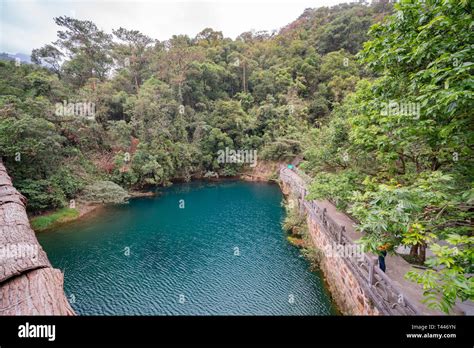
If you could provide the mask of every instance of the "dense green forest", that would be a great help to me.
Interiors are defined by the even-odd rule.
[[[30,212],[37,213],[66,206],[69,200],[92,190],[117,190],[113,183],[126,189],[169,184],[174,180],[210,175],[231,176],[240,173],[244,164],[222,164],[217,159],[217,152],[226,148],[258,150],[258,160],[285,162],[302,158],[301,169],[313,178],[310,197],[329,199],[356,219],[365,235],[362,241],[371,251],[394,250],[401,245],[411,247],[412,262],[425,263],[427,270],[408,274],[409,278],[424,285],[428,305],[448,312],[456,300],[474,299],[472,222],[474,198],[473,179],[472,65],[473,47],[472,6],[468,0],[428,0],[421,2],[407,0],[393,6],[387,1],[374,2],[371,6],[354,4],[307,10],[296,20],[277,32],[245,32],[234,40],[223,37],[222,33],[206,28],[193,38],[180,35],[165,41],[158,41],[134,30],[119,28],[110,33],[103,32],[92,22],[63,16],[53,19],[59,27],[57,41],[32,51],[32,65],[0,61],[0,153],[16,186],[28,199]],[[428,246],[435,256],[426,259]]]

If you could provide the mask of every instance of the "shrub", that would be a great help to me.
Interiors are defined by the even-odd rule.
[[[33,211],[40,211],[53,208],[63,207],[65,204],[66,198],[62,190],[56,185],[47,180],[38,180],[26,179],[15,183],[16,188],[28,199],[27,209]]]
[[[116,184],[110,181],[99,181],[85,187],[81,195],[81,199],[93,203],[123,203],[129,198],[129,194],[123,188]]]

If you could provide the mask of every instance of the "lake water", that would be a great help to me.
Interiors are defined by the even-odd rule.
[[[76,313],[83,315],[330,315],[336,313],[320,274],[310,271],[309,263],[301,256],[299,250],[288,243],[281,225],[285,212],[281,204],[283,197],[278,186],[273,184],[225,181],[216,183],[196,182],[188,184],[177,184],[165,189],[160,189],[158,197],[133,199],[129,204],[108,207],[91,217],[37,235],[54,266],[65,271],[65,291]]]

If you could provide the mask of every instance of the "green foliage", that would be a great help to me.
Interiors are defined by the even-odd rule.
[[[348,146],[349,130],[349,126],[346,118],[340,108],[333,113],[331,118],[328,123],[323,125],[319,128],[312,129],[309,135],[309,139],[311,146],[306,148],[304,153],[305,157],[308,161],[303,164],[303,168],[309,173],[316,174],[322,171],[332,171],[347,168],[356,156],[350,152]]]
[[[372,251],[394,250],[400,245],[411,246],[411,255],[424,262],[427,248],[436,255],[426,261],[427,271],[420,273],[410,273],[409,278],[423,284],[428,306],[449,312],[457,299],[465,300],[472,297],[472,280],[468,274],[473,272],[466,264],[472,265],[472,241],[468,241],[472,232],[473,205],[472,194],[473,155],[471,146],[474,136],[471,113],[472,105],[472,46],[472,9],[468,2],[431,0],[427,1],[405,1],[395,5],[395,14],[372,27],[369,33],[370,38],[359,55],[361,62],[378,75],[375,79],[347,80],[356,77],[353,73],[346,77],[343,70],[326,85],[331,88],[330,100],[338,101],[336,90],[351,91],[357,81],[355,93],[346,95],[342,105],[336,105],[330,119],[318,129],[311,132],[312,145],[305,152],[304,168],[315,176],[311,189],[313,197],[337,200],[340,208],[347,209],[359,222],[358,228],[365,233],[361,241]],[[338,67],[328,56],[320,71],[329,71]]]
[[[450,187],[453,180],[450,176],[438,172],[426,173],[426,177],[421,177],[408,187],[394,182],[385,184],[380,184],[369,179],[365,183],[364,192],[358,192],[354,193],[350,210],[351,214],[360,221],[359,229],[371,235],[371,240],[378,240],[380,245],[386,244],[397,245],[401,243],[407,245],[425,245],[435,239],[435,234],[429,231],[434,231],[442,221],[439,208],[455,204]]]
[[[458,1],[429,1],[425,2],[406,2],[396,7],[397,14],[383,25],[375,25],[371,30],[372,40],[366,43],[362,56],[369,66],[378,72],[384,72],[384,77],[378,80],[372,88],[374,92],[366,94],[371,101],[363,101],[366,107],[366,117],[356,117],[354,124],[361,139],[366,139],[366,134],[370,132],[373,139],[379,142],[378,148],[386,159],[396,156],[415,166],[418,171],[428,169],[435,170],[442,167],[453,167],[453,153],[464,159],[456,163],[456,169],[465,171],[472,156],[471,144],[473,139],[471,116],[472,100],[472,92],[469,86],[472,81],[472,47],[468,46],[472,39],[472,12],[469,5]],[[380,117],[380,103],[389,100],[397,100],[404,103],[418,103],[420,110],[418,115],[407,115],[401,112]],[[386,139],[387,133],[391,135],[390,139]]]
[[[283,229],[289,233],[293,234],[298,235],[299,233],[306,223],[306,221],[305,216],[299,213],[298,209],[294,207],[286,206],[286,216],[282,224]]]
[[[101,30],[91,21],[81,20],[65,16],[54,18],[55,23],[63,29],[58,32],[58,39],[52,46],[57,50],[62,51],[66,51],[70,59],[64,62],[61,68],[65,78],[69,82],[78,87],[82,86],[91,78],[105,79],[106,76],[111,67],[112,61],[108,50],[111,45],[111,35],[106,33]],[[48,53],[47,57],[52,55]]]
[[[301,141],[294,139],[282,138],[284,137],[278,138],[271,142],[266,145],[262,150],[262,158],[267,160],[274,161],[289,160],[293,158],[301,152]]]
[[[78,192],[83,188],[85,184],[83,180],[72,172],[67,168],[60,168],[57,172],[49,178],[49,179],[54,186],[59,188],[64,194],[67,199],[75,197]]]
[[[126,201],[129,197],[128,193],[122,188],[118,185],[112,182],[108,181],[98,181],[94,183],[86,186],[81,194],[81,200],[91,203],[122,203]]]
[[[371,13],[368,11],[362,11],[361,7],[356,6],[351,8],[350,8],[341,15],[336,17],[330,24],[319,29],[320,35],[317,46],[320,52],[327,53],[342,48],[347,50],[354,54],[358,52],[367,38],[367,32],[372,23]]]
[[[314,178],[309,189],[309,194],[308,199],[328,199],[335,203],[336,206],[340,209],[346,209],[349,205],[354,191],[358,188],[360,180],[360,175],[356,172],[349,170],[335,174],[333,173],[322,172],[314,177]]]
[[[283,68],[273,67],[269,70],[260,70],[253,73],[250,78],[250,84],[252,89],[252,93],[257,101],[262,101],[266,99],[268,95],[277,95],[285,92],[290,85],[292,80],[289,68]]]
[[[207,27],[194,38],[178,34],[166,42],[159,42],[135,30],[119,28],[107,34],[90,21],[61,16],[53,20],[58,26],[58,40],[32,51],[32,65],[0,61],[0,153],[16,183],[25,188],[30,200],[30,209],[52,209],[77,195],[87,181],[109,180],[128,188],[150,185],[167,185],[175,178],[189,180],[193,174],[215,171],[222,175],[237,175],[245,166],[238,163],[217,163],[218,151],[227,148],[237,150],[257,150],[259,160],[288,161],[302,154],[310,127],[328,117],[332,110],[354,87],[362,73],[353,56],[365,37],[368,22],[375,22],[381,11],[374,6],[344,5],[329,9],[307,10],[303,16],[277,35],[265,33],[244,33],[236,40],[227,39],[220,33]],[[64,118],[55,113],[57,103],[71,103],[88,102],[96,104],[93,120],[72,116]],[[28,180],[42,182],[41,187],[48,188],[48,193],[38,193]]]
[[[14,182],[16,187],[28,200],[27,209],[31,211],[44,211],[53,208],[58,208],[63,207],[66,203],[66,197],[59,187],[55,185],[48,180],[41,180],[26,179]]]
[[[427,264],[431,269],[424,272],[411,271],[405,276],[409,279],[422,285],[424,290],[424,301],[431,309],[438,309],[448,314],[455,303],[459,298],[461,301],[474,300],[474,279],[471,275],[474,270],[474,237],[470,236],[463,236],[456,234],[451,234],[446,239],[447,245],[432,244],[430,248],[435,256],[428,259]]]

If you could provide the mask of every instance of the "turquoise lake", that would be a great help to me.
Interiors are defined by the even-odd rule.
[[[334,315],[336,311],[319,273],[311,272],[309,263],[301,255],[297,248],[289,244],[281,227],[285,214],[282,204],[282,193],[277,185],[236,181],[196,182],[186,184],[176,184],[168,188],[159,189],[157,197],[132,199],[128,204],[105,207],[100,213],[37,235],[54,266],[65,272],[65,292],[78,315]]]

